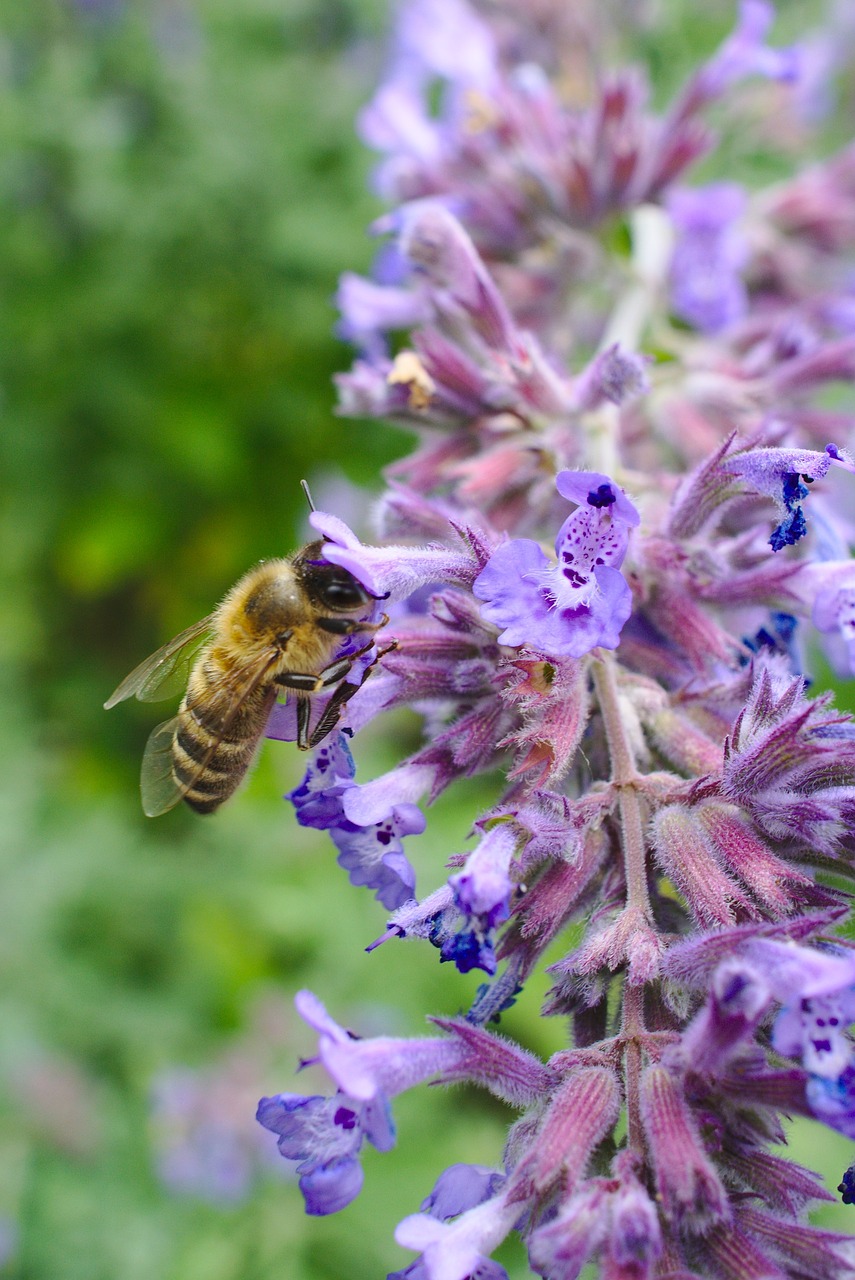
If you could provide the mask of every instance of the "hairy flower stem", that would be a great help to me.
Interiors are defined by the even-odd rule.
[[[640,909],[647,918],[651,919],[651,907],[648,893],[644,833],[640,796],[638,790],[640,776],[637,770],[621,712],[613,658],[604,656],[593,660],[592,667],[594,685],[604,724],[612,767],[611,783],[618,796],[623,852],[627,889],[627,907]]]
[[[592,672],[597,699],[603,718],[612,769],[612,785],[618,795],[621,831],[621,841],[627,889],[627,907],[640,909],[649,921],[652,916],[647,884],[645,845],[640,796],[637,787],[639,777],[620,708],[614,658],[604,655],[592,661]],[[643,1157],[644,1141],[640,1115],[640,1096],[639,1089],[642,1061],[641,1039],[645,1033],[644,1012],[644,987],[624,980],[621,1037],[625,1044],[624,1066],[629,1147]]]
[[[632,984],[625,980],[623,988],[623,1001],[621,1035],[625,1043],[624,1066],[624,1077],[627,1113],[627,1136],[629,1148],[643,1158],[645,1147],[640,1111],[640,1082],[642,1066],[642,1056],[641,1037],[644,1031],[644,986]]]

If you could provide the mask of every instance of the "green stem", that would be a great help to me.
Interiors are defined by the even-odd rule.
[[[673,233],[667,214],[657,206],[643,205],[634,210],[631,219],[632,245],[632,279],[629,286],[620,297],[611,315],[600,344],[601,351],[617,342],[630,351],[637,350],[651,314],[659,299],[669,269],[673,244]]]
[[[637,352],[652,314],[655,310],[666,280],[672,254],[673,232],[668,216],[657,206],[645,205],[635,209],[631,216],[632,250],[630,282],[617,301],[604,331],[599,350],[603,351],[617,343],[628,352]],[[620,436],[620,408],[613,404],[606,404],[585,415],[586,460],[592,469],[613,477],[620,475],[618,448]]]

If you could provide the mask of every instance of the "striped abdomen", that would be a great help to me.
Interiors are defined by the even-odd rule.
[[[266,682],[250,690],[242,699],[223,681],[223,672],[207,657],[203,657],[191,673],[188,689],[179,709],[178,722],[172,744],[172,773],[185,801],[194,810],[202,814],[213,812],[238,788],[252,762],[276,695],[274,684]]]

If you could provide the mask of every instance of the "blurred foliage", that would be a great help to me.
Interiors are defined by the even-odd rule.
[[[0,663],[2,890],[0,902],[0,1254],[0,1273],[32,1280],[372,1280],[406,1261],[391,1239],[394,1222],[417,1206],[441,1169],[454,1160],[498,1161],[507,1117],[489,1098],[465,1091],[402,1098],[396,1108],[402,1147],[391,1155],[368,1154],[365,1192],[340,1216],[307,1220],[298,1191],[262,1168],[246,1201],[225,1207],[170,1192],[158,1178],[149,1098],[161,1074],[180,1065],[198,1072],[202,1087],[228,1086],[227,1055],[243,1045],[242,1098],[294,1087],[293,1064],[313,1043],[289,1012],[291,992],[312,986],[343,1022],[419,1034],[425,1009],[451,1013],[470,1003],[478,978],[439,970],[431,950],[395,944],[393,991],[384,949],[367,957],[361,948],[383,929],[383,912],[367,893],[349,887],[325,839],[297,828],[277,797],[302,773],[294,750],[270,743],[247,790],[210,824],[181,811],[153,824],[140,816],[135,777],[153,709],[128,704],[106,717],[102,700],[131,666],[199,615],[259,556],[284,553],[300,539],[304,513],[297,481],[337,468],[354,482],[376,488],[378,469],[408,443],[391,432],[333,418],[330,376],[351,358],[332,336],[332,297],[340,270],[366,268],[372,249],[364,230],[376,211],[351,123],[381,64],[376,37],[388,17],[380,0],[0,0],[0,541]],[[467,840],[469,815],[486,804],[491,780],[467,783],[432,812],[428,833],[409,850],[424,885]],[[505,1019],[506,1030],[541,1055],[560,1047],[562,1027],[534,1018],[547,981],[543,974]],[[648,34],[644,49],[667,80],[691,58],[690,5],[667,11],[664,44]],[[360,778],[392,766],[400,752],[377,741],[360,755]],[[283,1033],[266,1044],[252,1012],[280,1001]],[[829,1170],[843,1168],[843,1146],[809,1126],[804,1143],[827,1143]],[[513,1277],[528,1273],[518,1254],[501,1255]],[[416,732],[402,716],[396,746]],[[258,1141],[248,1102],[245,1141]]]
[[[333,338],[331,298],[341,269],[368,262],[366,162],[353,143],[352,115],[364,94],[372,7],[340,0],[130,5],[98,0],[20,6],[11,0],[2,7],[4,37],[0,49],[0,225],[3,308],[0,332],[0,385],[3,397],[3,570],[9,607],[4,618],[4,650],[37,675],[38,711],[79,755],[98,732],[99,708],[114,673],[198,614],[253,560],[293,546],[299,478],[344,453],[352,478],[369,479],[397,444],[374,434],[353,451],[331,413],[330,375],[345,359]]]

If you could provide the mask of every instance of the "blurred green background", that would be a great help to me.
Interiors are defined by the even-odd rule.
[[[0,0],[0,576],[0,747],[3,763],[0,803],[0,1273],[28,1280],[371,1280],[410,1260],[391,1240],[395,1221],[412,1211],[452,1160],[498,1161],[507,1117],[489,1098],[462,1091],[401,1098],[396,1110],[402,1142],[391,1156],[367,1155],[365,1192],[344,1214],[312,1221],[252,1116],[260,1093],[312,1087],[293,1078],[293,1064],[313,1043],[290,1012],[293,990],[310,985],[351,1025],[419,1034],[425,1011],[452,1012],[469,1004],[478,979],[439,971],[433,950],[400,947],[390,990],[388,957],[361,949],[383,929],[383,908],[347,883],[325,838],[300,830],[279,797],[303,772],[293,748],[269,743],[248,788],[211,822],[178,810],[153,824],[140,815],[137,784],[140,755],[157,710],[131,703],[106,716],[103,699],[132,665],[197,617],[256,559],[289,551],[304,535],[300,477],[325,485],[339,476],[376,491],[380,467],[408,446],[393,430],[334,418],[331,375],[351,358],[332,336],[332,295],[341,269],[366,269],[372,250],[364,229],[376,211],[352,120],[379,72],[385,0],[28,0]],[[433,886],[448,852],[463,849],[472,815],[490,792],[489,782],[469,782],[435,811],[427,835],[410,850],[423,884]],[[540,1054],[560,1046],[560,1028],[534,1019],[545,978],[508,1015],[506,1029]],[[647,34],[649,57],[672,78],[689,59],[688,8],[674,7],[668,44]],[[838,1179],[849,1145],[809,1126],[797,1133],[798,1154]],[[391,767],[417,728],[402,717],[394,744],[369,743],[360,759],[360,777]],[[514,1277],[528,1273],[512,1248],[502,1257]]]

